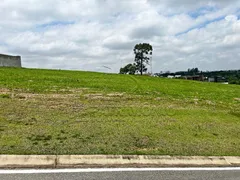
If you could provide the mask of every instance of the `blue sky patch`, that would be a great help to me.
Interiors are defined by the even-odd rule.
[[[239,8],[237,12],[236,13],[239,21],[240,17],[240,10]]]
[[[53,21],[48,23],[42,24],[37,26],[37,28],[45,28],[55,26],[65,26],[75,24],[75,22],[73,21]]]
[[[4,46],[7,47],[9,45],[5,42],[0,42],[0,46]]]
[[[198,16],[202,16],[210,12],[215,12],[219,9],[217,7],[209,6],[206,6],[199,8],[194,11],[191,11],[187,13],[190,17],[195,18],[193,19],[200,17]]]
[[[212,23],[215,22],[222,20],[226,17],[225,16],[221,16],[221,17],[216,18],[212,20],[206,21],[203,23],[196,26],[194,26],[190,28],[185,31],[179,33],[174,36],[179,36],[187,33],[195,29],[200,29],[206,27],[207,25]]]

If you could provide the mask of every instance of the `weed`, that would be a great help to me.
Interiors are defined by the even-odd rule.
[[[9,94],[0,94],[0,98],[11,98],[11,95]]]
[[[29,136],[28,139],[35,142],[40,141],[49,141],[53,138],[52,137],[51,135],[31,135],[33,136]]]

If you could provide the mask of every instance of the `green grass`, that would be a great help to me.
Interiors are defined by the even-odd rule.
[[[175,80],[143,76],[136,76],[75,71],[6,68],[0,68],[0,154],[146,154],[169,155],[240,155],[240,85],[228,85],[181,80]]]

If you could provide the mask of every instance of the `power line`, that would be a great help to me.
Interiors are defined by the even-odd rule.
[[[111,70],[111,68],[107,66],[103,66],[103,67]]]

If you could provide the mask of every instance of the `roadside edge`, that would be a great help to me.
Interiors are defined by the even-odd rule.
[[[145,155],[0,155],[0,168],[75,168],[79,167],[83,168],[96,167],[240,167],[240,156],[167,156]]]

